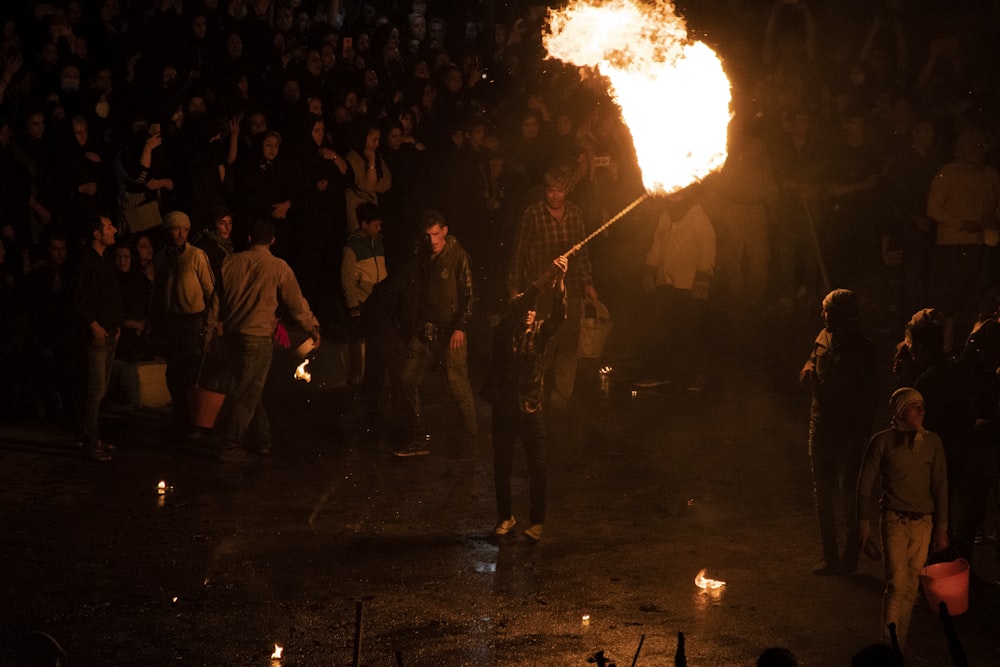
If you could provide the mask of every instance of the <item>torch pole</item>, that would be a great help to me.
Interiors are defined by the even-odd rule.
[[[570,249],[561,255],[562,258],[566,258],[578,251],[589,242],[627,214],[651,195],[647,192],[635,200],[581,241],[576,244]]]
[[[811,208],[804,193],[800,197],[809,227],[812,240],[817,259],[818,265],[825,290],[825,292],[829,292],[831,288],[826,265],[823,257],[814,219],[812,215]]]

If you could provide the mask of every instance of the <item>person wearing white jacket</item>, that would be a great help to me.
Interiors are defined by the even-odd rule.
[[[699,342],[710,282],[715,269],[716,239],[714,228],[699,200],[700,187],[696,184],[668,196],[666,205],[660,215],[652,243],[645,259],[646,271],[643,281],[643,289],[650,297],[651,326],[644,346],[646,367],[659,374],[658,379],[641,380],[637,385],[664,384],[673,373],[692,391],[699,391],[704,386],[704,376],[695,366],[700,356]]]

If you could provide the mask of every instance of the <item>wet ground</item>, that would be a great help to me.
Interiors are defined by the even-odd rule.
[[[755,361],[739,367],[724,353],[702,393],[671,385],[631,392],[642,367],[629,353],[627,326],[618,326],[602,362],[583,362],[577,397],[568,409],[550,416],[549,509],[543,540],[536,546],[519,531],[497,542],[487,538],[495,518],[488,438],[474,463],[459,463],[449,456],[449,415],[433,382],[428,391],[435,438],[432,456],[395,460],[387,443],[361,436],[350,390],[295,383],[290,359],[277,361],[268,391],[275,436],[274,454],[245,466],[222,466],[165,437],[163,411],[147,410],[106,422],[120,443],[111,464],[85,463],[66,435],[45,424],[13,418],[0,429],[0,513],[3,530],[0,570],[3,646],[30,630],[43,630],[59,640],[74,667],[106,665],[279,666],[269,660],[275,642],[285,647],[281,667],[352,665],[357,647],[360,665],[584,665],[597,651],[621,665],[672,665],[678,631],[685,632],[688,665],[752,665],[763,647],[788,645],[805,665],[847,665],[851,654],[877,638],[882,581],[880,564],[866,559],[853,577],[815,577],[809,571],[819,556],[805,444],[807,397],[793,382],[815,332],[815,316],[774,319],[774,330],[740,355]],[[970,611],[954,620],[970,665],[1000,665],[1000,568],[995,543],[977,547]],[[919,599],[910,635],[912,665],[951,665],[942,625]],[[519,466],[515,483],[515,516],[527,518],[526,481]],[[700,569],[727,584],[716,592],[702,591],[693,582]],[[613,367],[603,392],[597,368]],[[481,404],[483,433],[488,433],[489,411]],[[358,609],[362,618],[360,643],[355,638]]]

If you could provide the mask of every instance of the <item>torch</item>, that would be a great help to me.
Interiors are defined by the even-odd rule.
[[[631,135],[646,192],[561,256],[569,257],[652,195],[674,193],[720,169],[725,164],[732,89],[718,56],[708,45],[688,38],[685,21],[677,15],[669,0],[655,0],[652,4],[631,0],[615,0],[603,3],[598,0],[578,0],[559,10],[550,10],[547,31],[542,40],[549,56],[601,73],[608,81],[609,93],[621,110],[622,118]],[[622,40],[623,33],[631,36],[629,40]]]

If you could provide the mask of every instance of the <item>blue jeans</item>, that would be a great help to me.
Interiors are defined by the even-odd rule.
[[[89,336],[86,342],[85,359],[85,376],[80,428],[86,444],[93,447],[100,441],[99,428],[99,417],[101,404],[107,392],[110,383],[115,355],[116,341],[113,335],[109,335],[103,347],[97,349],[90,343]]]
[[[269,449],[271,442],[270,422],[262,401],[263,392],[272,360],[273,344],[270,336],[239,335],[227,338],[227,350],[231,353],[230,366],[230,380],[225,405],[225,418],[223,422],[223,448],[240,447],[247,436],[254,438],[261,449]]]

